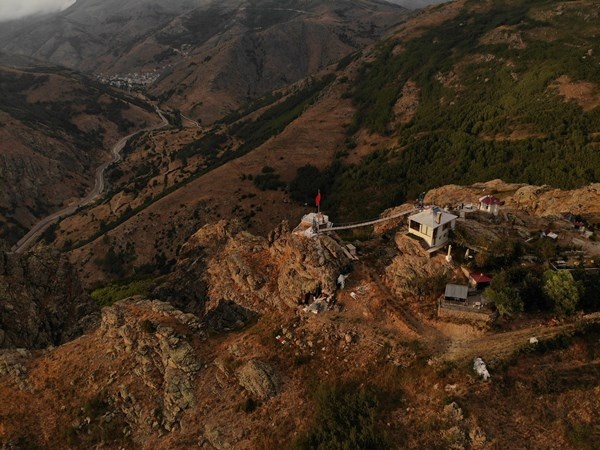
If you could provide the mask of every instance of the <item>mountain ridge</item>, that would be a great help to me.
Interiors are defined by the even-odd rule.
[[[95,0],[77,3],[68,9],[51,17],[38,18],[7,25],[0,35],[1,49],[11,53],[23,54],[98,75],[158,73],[162,77],[151,86],[150,93],[171,106],[202,120],[214,121],[248,101],[306,77],[325,66],[373,41],[391,26],[403,21],[409,10],[378,0],[344,0],[340,2],[325,2],[288,0],[284,3],[267,0],[246,0],[242,3],[230,1],[225,2],[180,0],[167,7],[161,3],[145,0],[132,4],[115,1],[113,6]]]

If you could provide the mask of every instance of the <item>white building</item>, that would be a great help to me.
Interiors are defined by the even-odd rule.
[[[309,237],[315,235],[319,230],[332,227],[333,223],[329,221],[329,217],[321,212],[316,213],[312,212],[311,213],[304,215],[299,225],[294,229],[293,233],[295,234],[307,236]]]
[[[455,228],[457,216],[449,213],[437,207],[434,206],[417,214],[408,217],[408,232],[422,239],[431,247],[438,247],[444,245],[449,240],[449,231]]]
[[[497,217],[499,210],[501,203],[499,199],[492,195],[487,195],[479,198],[479,210],[490,213]]]

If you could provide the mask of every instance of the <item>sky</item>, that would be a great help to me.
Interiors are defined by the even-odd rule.
[[[62,10],[75,3],[75,0],[0,0],[0,21],[4,21],[23,17],[34,14],[54,12]]]

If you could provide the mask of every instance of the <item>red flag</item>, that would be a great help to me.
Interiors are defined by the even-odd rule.
[[[320,206],[321,200],[321,195],[320,190],[319,190],[317,195],[315,199],[316,205],[316,206]]]

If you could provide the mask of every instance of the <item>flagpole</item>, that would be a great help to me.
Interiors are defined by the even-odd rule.
[[[318,191],[318,200],[317,205],[318,209],[317,213],[320,213],[320,188]]]

